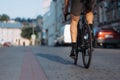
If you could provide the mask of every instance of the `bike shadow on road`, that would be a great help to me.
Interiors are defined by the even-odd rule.
[[[57,55],[50,54],[42,53],[37,53],[36,55],[47,59],[52,61],[57,62],[63,64],[67,64],[65,65],[69,64],[73,64],[72,61],[70,61],[66,59],[64,59],[64,58]]]

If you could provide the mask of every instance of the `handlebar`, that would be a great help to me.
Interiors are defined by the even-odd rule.
[[[68,13],[64,14],[64,20],[67,21],[67,16],[71,14],[70,13],[69,11]]]

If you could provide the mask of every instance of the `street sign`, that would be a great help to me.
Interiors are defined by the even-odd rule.
[[[31,39],[36,39],[36,35],[34,34],[32,34],[31,37]]]

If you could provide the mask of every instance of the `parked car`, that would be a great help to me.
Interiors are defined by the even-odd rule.
[[[13,45],[9,42],[4,42],[3,45],[3,47],[9,47]]]
[[[63,36],[59,37],[54,41],[55,46],[63,46],[64,44]]]
[[[106,45],[111,45],[115,47],[118,47],[120,44],[120,34],[117,30],[116,32],[115,29],[113,27],[109,28],[111,27],[107,28],[98,28],[95,30],[95,34],[93,35],[95,35],[95,39],[97,44],[106,48],[108,46]]]
[[[65,37],[63,35],[59,37],[54,41],[54,45],[57,46],[71,46],[71,42],[65,42]]]
[[[0,47],[2,47],[2,44],[0,42]]]
[[[62,32],[61,36],[58,37],[54,42],[55,42],[55,46],[71,46],[71,41],[70,28],[70,24],[66,24],[66,26],[65,24],[61,30],[61,34]]]

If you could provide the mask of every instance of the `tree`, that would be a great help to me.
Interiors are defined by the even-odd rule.
[[[11,18],[6,14],[2,14],[0,17],[0,21],[7,21]]]
[[[33,34],[33,27],[24,27],[23,26],[21,35],[23,38],[30,39],[31,39],[31,35]],[[35,28],[34,29],[34,34],[38,35],[37,34],[37,32]]]
[[[1,16],[0,14],[0,18],[1,20]]]
[[[43,16],[39,15],[38,14],[37,18],[43,19]]]
[[[18,22],[21,22],[21,18],[20,17],[16,17],[14,20]]]

